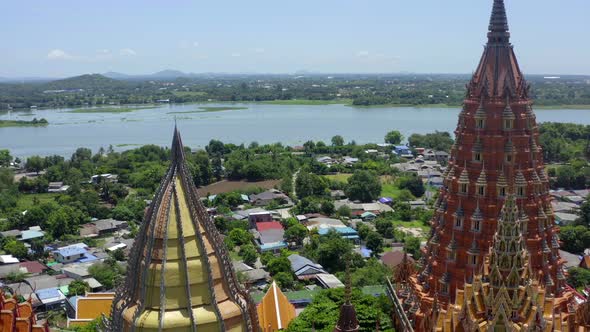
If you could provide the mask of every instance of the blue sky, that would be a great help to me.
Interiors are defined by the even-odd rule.
[[[61,77],[94,72],[114,71],[133,74],[148,73],[170,68],[190,72],[229,72],[284,73],[302,70],[329,72],[374,72],[469,73],[475,68],[484,44],[492,0],[308,0],[288,1],[266,0],[235,1],[221,0],[198,1],[116,0],[84,1],[64,0],[44,1],[21,0],[0,2],[0,10],[3,14],[0,32],[0,77],[42,76]],[[590,0],[506,0],[513,42],[525,73],[561,74],[590,74],[590,19]]]

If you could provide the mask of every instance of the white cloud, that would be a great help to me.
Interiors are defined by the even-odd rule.
[[[199,47],[200,44],[198,43],[200,42],[194,41],[193,43],[193,47]]]
[[[265,49],[263,48],[258,47],[260,48],[255,48],[253,51],[256,53],[264,53],[265,51]]]
[[[240,57],[241,55],[242,54],[235,52],[237,53],[232,53],[231,56],[234,57]]]
[[[75,57],[60,49],[53,49],[47,54],[47,58],[50,60],[71,60],[75,58]]]
[[[137,55],[137,52],[132,49],[128,48],[123,48],[125,49],[121,49],[119,53],[120,53],[121,56],[133,56]]]
[[[99,54],[110,54],[110,50],[106,49],[101,49],[96,52]]]

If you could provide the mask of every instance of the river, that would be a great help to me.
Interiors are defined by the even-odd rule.
[[[0,128],[0,149],[10,149],[12,156],[24,157],[35,155],[60,155],[69,157],[77,147],[89,147],[95,152],[101,147],[107,148],[110,144],[118,151],[148,144],[168,146],[171,141],[175,118],[182,135],[184,144],[193,148],[202,148],[212,139],[218,139],[224,142],[240,144],[255,141],[262,144],[280,142],[286,145],[301,145],[308,140],[322,140],[327,143],[335,135],[342,135],[346,142],[354,140],[358,143],[381,142],[389,130],[400,130],[406,137],[413,133],[428,133],[436,130],[452,132],[456,127],[459,108],[417,108],[407,107],[357,108],[344,105],[324,105],[318,106],[298,105],[242,104],[184,104],[180,105],[170,105],[124,113],[72,113],[67,109],[51,109],[0,113],[0,119],[29,120],[35,117],[48,119],[48,127],[16,127]],[[538,109],[536,113],[538,122],[567,122],[590,125],[590,110]],[[248,109],[209,112],[185,113],[199,110],[200,106],[215,106],[244,107]]]

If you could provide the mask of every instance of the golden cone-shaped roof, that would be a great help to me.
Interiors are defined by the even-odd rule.
[[[289,324],[296,316],[295,308],[289,301],[274,281],[266,293],[257,309],[261,329],[265,332],[272,332],[282,330],[287,328]]]
[[[184,150],[179,132],[175,127],[171,151],[172,157],[171,164],[149,208],[135,242],[128,262],[126,282],[118,289],[112,310],[111,321],[108,327],[110,331],[253,331],[258,327],[256,311],[248,295],[239,285],[226,250],[218,232],[201,203],[185,162]]]

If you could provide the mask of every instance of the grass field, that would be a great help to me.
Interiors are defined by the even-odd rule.
[[[6,120],[0,120],[0,128],[11,127],[43,127],[48,125],[48,123],[46,122],[39,123],[39,122],[24,121]]]
[[[295,99],[290,100],[282,100],[264,101],[259,103],[265,104],[280,105],[321,105],[342,104],[347,104],[345,105],[351,104],[352,100],[348,99],[326,100],[313,100]]]
[[[206,92],[192,91],[177,91],[173,92],[174,95],[180,97],[194,97],[194,96],[198,97],[202,97],[207,95],[207,93]]]
[[[342,173],[338,173],[340,174],[336,174],[326,175],[325,177],[333,181],[337,181],[346,183],[348,180],[352,175],[353,174]]]
[[[198,110],[186,111],[169,112],[166,114],[185,114],[196,113],[215,112],[225,111],[238,110],[244,110],[249,108],[247,107],[237,107],[217,106],[205,106],[201,107],[198,107]]]
[[[395,185],[391,183],[386,183],[382,184],[382,189],[381,196],[384,197],[390,197],[394,199],[400,198],[399,197],[402,190],[400,189]]]
[[[99,108],[84,108],[76,109],[68,111],[68,113],[127,113],[142,110],[156,108],[154,107],[101,107]]]
[[[245,191],[256,188],[271,189],[280,184],[281,180],[268,180],[264,181],[253,182],[243,181],[220,181],[198,189],[198,193],[203,197],[209,194],[212,195],[230,192],[238,190]]]
[[[54,200],[61,194],[49,193],[44,193],[42,194],[21,194],[18,199],[17,204],[16,211],[24,211],[29,209],[35,205],[35,197],[39,203],[44,203],[49,202]]]

